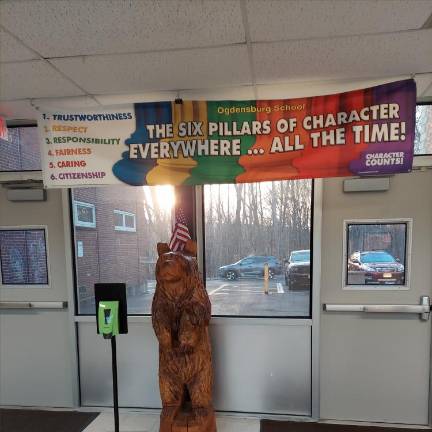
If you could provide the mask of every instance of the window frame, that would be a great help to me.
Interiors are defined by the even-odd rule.
[[[114,214],[121,215],[123,223],[120,227],[120,225],[116,225],[115,218],[114,221],[114,229],[115,231],[126,232],[136,232],[136,214],[134,213],[122,210],[114,209],[113,212]],[[133,219],[134,224],[133,228],[129,227],[127,227],[125,222],[126,220],[126,216],[130,216],[134,218]]]
[[[3,283],[3,274],[2,267],[3,267],[1,250],[0,253],[0,289],[6,289],[29,288],[51,288],[50,262],[49,255],[49,248],[48,227],[45,225],[24,225],[20,226],[0,226],[0,231],[44,231],[45,249],[45,255],[46,277],[47,284],[33,283]]]
[[[96,313],[84,313],[80,312],[80,299],[79,295],[77,271],[78,261],[75,230],[80,227],[75,225],[75,208],[74,203],[77,202],[87,204],[91,204],[74,200],[73,188],[68,188],[68,199],[69,215],[71,223],[70,224],[70,231],[72,262],[73,289],[74,307],[74,316],[78,319],[87,319],[81,317],[94,317]],[[175,202],[183,202],[186,204],[181,208],[185,209],[190,206],[195,212],[195,203],[194,199],[187,197],[188,199],[181,195],[183,186],[174,186]],[[147,319],[151,317],[151,312],[145,313],[128,312],[128,317],[137,317]],[[190,229],[191,238],[196,239],[195,214],[192,212],[194,219],[191,224]],[[127,187],[136,187],[134,186],[124,185]],[[83,187],[85,186],[77,186],[77,188]],[[135,227],[136,225],[136,217],[135,219]]]
[[[319,201],[316,203],[317,179],[303,179],[310,180],[311,184],[310,201],[311,205],[310,218],[310,240],[309,244],[310,256],[310,287],[308,315],[246,315],[212,314],[212,318],[221,319],[227,318],[230,319],[240,319],[244,320],[249,319],[272,320],[312,320],[313,305],[314,299],[314,251],[314,239],[315,229],[314,225],[315,215],[315,204],[320,205]],[[198,256],[197,256],[200,273],[202,274],[204,286],[206,289],[206,278],[205,247],[206,243],[205,234],[205,206],[204,185],[195,186],[195,196],[194,203],[196,210],[196,234],[198,249]],[[287,179],[282,181],[296,181]]]
[[[412,230],[413,218],[399,218],[395,219],[391,218],[384,218],[382,219],[351,219],[343,221],[343,242],[342,265],[342,289],[348,291],[406,291],[410,290],[411,274],[412,236]],[[348,264],[348,227],[351,225],[391,225],[394,224],[406,224],[405,253],[405,259],[404,263],[405,277],[405,285],[384,285],[347,284],[347,280],[348,274],[347,270]]]
[[[414,158],[419,157],[430,157],[432,156],[432,152],[430,153],[417,153],[419,154],[414,153],[414,148],[413,150],[413,156]],[[416,102],[416,110],[418,106],[430,106],[432,111],[432,102],[428,101],[426,102]],[[413,160],[413,167],[415,166],[415,162]],[[416,129],[416,126],[415,127]],[[415,134],[415,131],[414,132]]]
[[[20,173],[41,173],[42,171],[43,166],[42,155],[41,156],[41,169],[29,170],[1,170],[0,168],[0,174],[4,175]],[[27,123],[19,124],[19,123],[12,125],[7,125],[8,131],[9,129],[22,128],[30,128],[34,127],[38,127],[37,121],[36,123]]]
[[[81,201],[73,200],[73,223],[75,227],[92,228],[96,228],[97,223],[96,218],[96,208],[95,204],[85,202]],[[94,222],[88,222],[80,221],[78,218],[78,211],[77,207],[78,205],[92,209],[93,221]]]
[[[198,266],[201,274],[205,275],[205,231],[204,227],[205,219],[204,194],[204,189],[203,185],[197,185],[192,187],[178,186],[174,187],[176,203],[182,202],[182,208],[192,219],[190,225],[190,232],[192,239],[196,240],[198,248],[197,253]],[[293,315],[224,315],[212,314],[212,317],[219,319],[232,318],[246,320],[260,319],[277,320],[305,320],[307,321],[312,319],[312,315],[314,292],[314,262],[313,253],[314,231],[315,203],[316,183],[316,179],[310,179],[311,183],[311,192],[310,196],[311,200],[310,227],[310,294],[308,315],[295,316]],[[80,313],[79,308],[79,303],[77,277],[77,253],[75,245],[76,241],[74,227],[75,220],[74,211],[74,202],[72,188],[69,188],[69,206],[71,218],[71,232],[72,248],[75,309],[75,317],[91,317],[96,314]],[[151,316],[151,313],[128,313],[128,316],[142,317],[147,318]],[[203,277],[204,287],[207,279]]]

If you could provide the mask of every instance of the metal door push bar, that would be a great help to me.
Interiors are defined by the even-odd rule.
[[[0,310],[3,309],[66,309],[68,306],[68,302],[64,301],[0,301]]]
[[[391,313],[414,314],[419,314],[421,320],[428,321],[431,309],[431,302],[429,296],[420,296],[420,304],[416,305],[406,304],[367,304],[363,305],[355,304],[323,304],[323,310],[329,312],[354,312],[377,313]]]

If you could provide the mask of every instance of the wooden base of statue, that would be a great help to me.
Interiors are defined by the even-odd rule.
[[[216,421],[212,403],[212,393],[213,377],[210,340],[208,328],[211,315],[211,307],[209,298],[199,274],[196,258],[196,244],[189,239],[182,252],[171,252],[167,244],[159,243],[158,248],[159,257],[156,266],[156,277],[157,283],[152,305],[152,324],[159,343],[159,384],[163,410],[160,417],[160,432],[216,432]]]
[[[207,413],[201,413],[197,416],[192,408],[186,405],[180,408],[166,408],[162,410],[160,418],[160,432],[216,432],[216,420],[214,412],[212,408],[207,410]]]

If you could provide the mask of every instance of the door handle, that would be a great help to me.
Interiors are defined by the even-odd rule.
[[[66,309],[68,306],[68,302],[64,301],[32,301],[28,302],[22,301],[0,301],[0,309]]]
[[[419,314],[421,320],[426,321],[429,319],[431,308],[430,296],[420,296],[420,304],[416,305],[406,304],[369,304],[365,305],[347,304],[323,304],[323,310],[330,312],[354,312],[377,313],[392,313],[415,314]]]

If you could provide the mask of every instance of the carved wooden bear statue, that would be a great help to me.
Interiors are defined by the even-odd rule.
[[[163,409],[161,415],[160,432],[188,431],[201,432],[216,432],[215,416],[212,405],[212,383],[213,379],[211,359],[211,349],[208,328],[211,315],[210,301],[199,274],[196,258],[196,243],[190,240],[186,244],[183,252],[171,252],[167,243],[158,243],[157,247],[159,256],[156,267],[156,289],[152,305],[152,319],[153,327],[159,342],[159,383]]]

